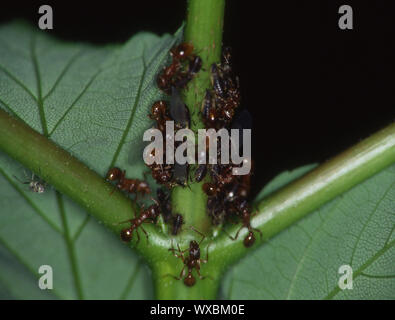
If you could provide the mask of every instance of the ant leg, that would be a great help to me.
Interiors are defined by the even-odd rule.
[[[212,243],[211,242],[207,245],[206,254],[206,259],[204,260],[200,260],[204,263],[207,263],[208,262],[209,252],[209,248]]]
[[[212,280],[214,279],[212,277],[208,275],[204,276],[201,275],[199,269],[196,269],[196,271],[200,279],[203,280],[207,278],[211,279]]]
[[[12,176],[19,182],[23,184],[28,184],[31,182],[27,181],[25,182],[21,180],[17,177],[14,175]]]
[[[112,224],[114,225],[118,225],[123,224],[129,222],[129,223],[133,223],[133,220],[135,219],[130,219],[116,223]]]
[[[182,279],[171,274],[166,274],[162,276],[164,277],[163,278],[171,276],[169,277],[171,277],[175,279],[176,280],[180,280]]]
[[[185,265],[184,265],[180,273],[180,277],[178,278],[182,279],[185,275]]]
[[[144,229],[142,225],[140,226],[142,230],[145,234],[146,235],[147,243],[150,241],[148,240],[149,238],[148,234],[145,229]]]
[[[112,191],[111,190],[110,196],[112,196],[112,195],[115,191],[117,188],[115,185]]]
[[[140,236],[137,228],[136,227],[136,232],[137,236],[138,240],[137,238],[136,247],[137,245],[140,241]]]
[[[255,228],[250,227],[252,228],[250,229],[259,233],[262,240],[263,235],[261,231],[259,229]]]
[[[245,226],[241,226],[237,232],[235,236],[236,237],[233,237],[228,234],[227,234],[230,239],[234,241],[237,239],[240,232],[244,227]]]

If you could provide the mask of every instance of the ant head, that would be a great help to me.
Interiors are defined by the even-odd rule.
[[[164,183],[170,182],[171,178],[171,176],[168,172],[164,171],[162,172],[161,172],[160,176],[160,180]]]
[[[249,247],[250,247],[254,244],[255,240],[255,237],[252,231],[249,231],[249,232],[245,238],[243,242],[244,246],[248,248]]]
[[[151,110],[152,114],[156,115],[160,115],[161,113],[165,112],[167,107],[165,101],[164,101],[161,100],[154,103]]]
[[[192,53],[194,49],[193,45],[191,43],[187,43],[185,42],[180,44],[175,48],[171,49],[171,55],[177,59],[182,60],[184,60],[189,57]]]
[[[133,230],[131,228],[127,228],[122,230],[120,235],[122,240],[122,241],[126,242],[130,242],[132,240],[133,234]]]
[[[184,283],[185,285],[190,287],[194,285],[196,281],[194,277],[190,272],[186,277],[185,276]]]
[[[199,248],[199,246],[197,242],[198,241],[192,240],[190,242],[190,248],[193,249]]]
[[[109,170],[106,176],[106,180],[108,181],[112,181],[119,180],[121,176],[122,173],[120,169],[116,167],[114,167]]]
[[[216,192],[216,189],[214,184],[212,183],[207,183],[203,184],[203,189],[205,193],[209,196],[214,196]]]

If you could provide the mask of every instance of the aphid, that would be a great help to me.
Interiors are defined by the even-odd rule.
[[[213,225],[218,225],[224,222],[226,211],[225,203],[223,202],[221,198],[217,197],[209,197],[207,203],[207,208],[209,216],[211,216],[212,220]]]
[[[188,163],[183,164],[175,163],[173,169],[173,180],[176,184],[184,187],[187,186],[188,181],[188,177],[189,165]]]
[[[174,256],[181,259],[183,261],[184,265],[180,273],[179,277],[172,276],[177,280],[181,280],[184,276],[184,284],[189,287],[193,286],[196,282],[196,280],[192,273],[193,269],[195,269],[198,275],[201,280],[205,279],[208,276],[202,276],[200,273],[200,268],[202,263],[208,263],[208,253],[209,245],[207,248],[206,255],[206,259],[204,260],[200,258],[200,245],[205,238],[203,234],[194,228],[192,226],[191,229],[200,234],[202,238],[198,244],[195,240],[190,241],[189,248],[182,251],[177,243],[178,252],[176,254],[175,251],[176,251],[173,247],[168,250],[172,251]],[[189,254],[186,258],[183,253],[188,250]],[[185,269],[186,267],[188,270],[186,277],[185,275]]]
[[[117,182],[116,187],[120,190],[125,191],[129,193],[141,194],[142,195],[149,194],[151,191],[146,181],[135,179],[129,179],[125,178],[126,171],[121,171],[121,169],[114,167],[109,170],[106,176],[106,181],[113,181]]]
[[[220,116],[221,110],[216,108],[216,106],[215,99],[210,90],[206,90],[206,92],[202,105],[201,110],[203,117],[203,121],[205,125],[206,128],[212,128],[219,129],[223,127],[224,125],[221,121]]]
[[[160,207],[164,222],[167,223],[171,221],[173,219],[170,198],[170,193],[165,192],[163,189],[159,188],[158,190],[157,188],[157,196]]]
[[[18,178],[14,175],[14,178],[23,184],[28,184],[31,191],[40,194],[45,192],[46,184],[44,181],[40,180],[35,180],[34,177],[34,173],[32,173],[32,175],[31,179],[27,181],[23,181]],[[25,177],[26,178],[28,177],[24,171]]]
[[[157,201],[153,199],[156,203],[145,209],[142,206],[139,217],[135,217],[134,219],[127,220],[120,223],[130,222],[131,226],[122,230],[120,235],[122,240],[125,242],[130,242],[133,237],[133,232],[135,229],[138,239],[136,245],[140,240],[140,236],[138,232],[139,227],[142,229],[146,236],[148,242],[148,234],[145,230],[142,225],[144,223],[155,223],[156,220],[160,213],[160,206]]]
[[[181,89],[186,87],[187,85],[194,77],[200,70],[202,66],[202,61],[200,57],[199,56],[195,56],[190,60],[189,64],[188,69],[186,72],[178,72],[175,77],[173,83],[174,86]]]
[[[195,171],[195,181],[198,182],[202,181],[206,175],[207,173],[207,164],[200,164]]]
[[[181,228],[184,223],[183,216],[180,214],[175,214],[172,218],[172,229],[171,234],[173,235],[177,235],[181,229]]]
[[[225,98],[226,96],[226,91],[225,84],[219,72],[217,64],[213,63],[211,66],[211,82],[214,89],[214,91],[216,95],[222,97],[220,98]]]
[[[223,49],[222,56],[222,60],[221,67],[224,73],[229,74],[232,72],[231,63],[231,48],[229,47],[224,47]]]
[[[178,89],[174,87],[172,87],[172,92],[170,102],[170,114],[175,123],[175,128],[178,129],[185,128],[189,128],[190,126],[190,116],[188,108],[182,100]]]
[[[201,70],[202,66],[202,59],[198,56],[196,56],[190,61],[189,66],[188,73],[190,78],[192,78]]]

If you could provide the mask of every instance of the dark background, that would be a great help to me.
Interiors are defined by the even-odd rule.
[[[242,93],[242,105],[250,111],[253,117],[253,153],[256,164],[253,193],[258,192],[262,186],[279,173],[302,165],[326,160],[395,120],[394,90],[395,62],[395,8],[385,0],[367,1],[270,1],[250,1],[228,0],[224,28],[224,44],[233,47],[235,68],[241,79]],[[86,41],[99,44],[104,43],[123,42],[136,32],[144,30],[159,34],[175,32],[185,18],[186,1],[110,1],[93,3],[84,1],[33,1],[25,2],[15,1],[7,3],[1,3],[0,23],[16,18],[25,18],[36,25],[39,17],[38,9],[41,4],[50,4],[54,12],[54,30],[48,32],[69,41]],[[354,30],[343,31],[338,28],[338,8],[343,4],[351,5],[354,11]]]

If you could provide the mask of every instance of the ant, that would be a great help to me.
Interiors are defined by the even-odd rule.
[[[32,175],[31,179],[27,181],[23,181],[18,178],[14,175],[14,178],[23,184],[29,184],[29,186],[30,190],[36,193],[38,193],[40,194],[45,192],[46,183],[44,181],[40,180],[35,180],[34,177],[34,173],[32,173]],[[26,172],[24,172],[25,178],[28,179]]]
[[[171,94],[171,86],[175,86],[179,88],[183,88],[196,74],[200,70],[202,66],[202,61],[200,57],[193,55],[194,48],[192,44],[188,43],[182,43],[177,46],[173,47],[170,51],[170,55],[172,56],[172,62],[169,66],[165,67],[159,75],[157,79],[157,86],[167,94]],[[182,72],[182,63],[186,60],[190,60],[189,66],[187,72]]]
[[[107,173],[106,178],[107,181],[113,181],[117,182],[116,187],[120,190],[127,191],[125,192],[132,193],[139,193],[143,195],[151,193],[151,191],[147,183],[147,182],[136,179],[129,179],[125,178],[126,171],[121,171],[119,168],[115,167],[110,169]]]
[[[155,199],[151,199],[156,203],[144,210],[144,204],[141,209],[139,217],[137,217],[135,212],[135,218],[120,222],[120,224],[130,222],[131,226],[128,228],[122,229],[120,234],[121,238],[124,242],[130,242],[133,237],[133,232],[135,229],[138,239],[136,244],[138,244],[140,240],[140,236],[138,232],[139,226],[145,234],[148,242],[148,234],[145,230],[142,225],[144,223],[155,223],[157,218],[160,213],[160,205]]]
[[[194,48],[192,44],[190,43],[184,42],[175,47],[174,47],[170,50],[170,54],[173,58],[173,60],[182,61],[186,60],[187,59],[192,55]]]
[[[244,246],[248,248],[252,246],[253,245],[255,241],[255,237],[253,231],[259,232],[262,239],[262,232],[258,229],[252,227],[250,223],[251,217],[252,216],[248,207],[247,201],[243,200],[237,206],[239,211],[240,210],[241,211],[242,225],[237,232],[235,236],[236,237],[233,237],[229,235],[230,239],[235,240],[237,239],[240,231],[245,227],[248,229],[248,233],[244,240],[243,241]]]
[[[208,263],[208,256],[209,246],[207,246],[206,259],[200,259],[200,245],[203,241],[205,239],[205,235],[200,232],[196,229],[194,227],[190,226],[191,229],[200,234],[202,238],[199,243],[195,240],[191,240],[188,248],[182,251],[180,248],[179,244],[177,244],[178,254],[174,252],[176,251],[173,247],[168,250],[172,251],[174,256],[181,259],[184,265],[180,273],[180,276],[178,277],[171,275],[169,275],[173,277],[177,280],[181,280],[185,275],[185,269],[187,266],[188,272],[184,280],[184,284],[189,287],[193,286],[196,282],[196,280],[192,273],[193,269],[195,268],[198,275],[201,280],[202,280],[210,276],[202,276],[200,273],[200,267],[202,263]],[[183,253],[189,251],[188,257],[185,257]]]
[[[150,167],[152,171],[152,176],[156,181],[157,183],[162,184],[168,185],[171,184],[171,181],[173,177],[173,167],[172,165],[168,165],[164,166],[163,164],[152,164]]]
[[[155,120],[157,123],[157,127],[162,133],[165,131],[166,127],[166,121],[170,121],[172,119],[168,116],[167,111],[167,104],[165,101],[161,100],[154,103],[151,109],[151,113],[148,115],[150,119]]]

